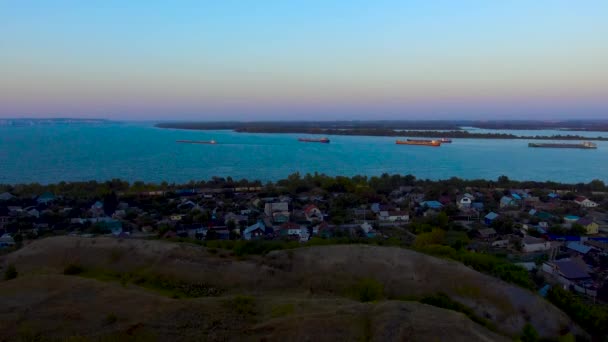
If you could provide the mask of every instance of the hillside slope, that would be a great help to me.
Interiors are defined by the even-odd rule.
[[[414,302],[382,301],[376,304],[363,304],[349,298],[349,292],[362,279],[371,278],[384,285],[386,299],[415,299],[441,292],[474,309],[475,314],[490,321],[503,333],[514,336],[520,333],[525,323],[530,322],[542,336],[556,337],[563,328],[574,326],[567,316],[549,303],[533,293],[479,273],[461,264],[397,248],[349,245],[314,247],[272,252],[263,257],[252,257],[241,260],[223,251],[209,251],[201,247],[160,241],[124,240],[101,238],[56,237],[36,241],[16,252],[2,257],[0,265],[15,264],[20,274],[17,279],[0,283],[0,306],[9,310],[1,316],[0,336],[17,333],[18,322],[48,322],[50,327],[57,323],[50,317],[76,317],[77,330],[71,330],[68,319],[56,333],[58,337],[67,334],[91,335],[106,314],[119,319],[102,331],[123,332],[136,326],[162,339],[196,335],[198,330],[211,339],[257,338],[303,340],[322,333],[332,340],[349,340],[353,338],[401,340],[405,336],[460,337],[471,340],[500,340],[500,336],[471,321],[465,315]],[[61,275],[66,265],[77,264],[86,269],[110,271],[116,274],[138,274],[157,275],[182,282],[202,284],[221,290],[221,296],[190,299],[171,299],[130,283],[108,282]],[[249,318],[230,311],[230,299],[240,295],[250,296],[254,302]],[[199,324],[208,325],[176,337],[171,334]],[[205,321],[211,316],[224,317],[216,323]],[[43,326],[32,330],[54,333]],[[178,323],[173,322],[174,317],[182,317]],[[277,315],[276,311],[288,313]]]

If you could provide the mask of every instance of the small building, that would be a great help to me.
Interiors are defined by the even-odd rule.
[[[576,197],[574,201],[576,203],[582,207],[587,208],[594,208],[598,206],[598,203],[595,202],[590,200],[585,197],[581,196],[577,197]]]
[[[379,219],[383,221],[394,222],[409,222],[409,213],[405,211],[381,211],[379,214]]]
[[[322,213],[320,209],[316,206],[312,204],[305,206],[303,211],[307,221],[310,222],[319,222],[323,221],[324,218]]]
[[[581,259],[560,259],[562,260],[549,261],[545,262],[542,267],[543,271],[556,276],[559,282],[567,286],[574,285],[579,282],[589,280],[591,279],[588,268]]]
[[[526,235],[522,240],[522,251],[526,253],[546,251],[551,249],[551,243],[543,239],[538,238]]]
[[[11,247],[15,245],[15,242],[12,236],[8,234],[2,234],[4,235],[0,236],[0,248],[3,247]]]
[[[464,196],[466,197],[462,197],[457,203],[457,207],[460,209],[466,209],[471,208],[472,201],[471,198]]]
[[[494,238],[496,235],[496,230],[492,228],[488,228],[484,229],[481,229],[477,231],[478,236],[481,238],[486,240]]]
[[[584,217],[579,219],[576,223],[584,227],[587,234],[591,235],[592,234],[598,234],[599,232],[599,225],[590,218],[588,217]]]
[[[276,202],[274,203],[266,203],[264,210],[265,215],[272,218],[273,222],[280,223],[288,222],[290,217],[289,206],[288,202]]]
[[[517,204],[516,200],[511,197],[507,196],[503,196],[500,200],[500,208],[505,208],[517,206]]]
[[[0,194],[0,201],[7,201],[13,199],[15,196],[7,192],[5,192]]]
[[[484,218],[484,223],[487,225],[491,225],[499,216],[498,214],[494,212],[489,212]]]
[[[53,193],[50,192],[46,192],[39,196],[38,195],[37,202],[40,204],[47,204],[55,200],[55,197]]]
[[[266,228],[263,222],[259,221],[256,223],[246,228],[243,232],[243,236],[245,240],[253,240],[263,238]]]

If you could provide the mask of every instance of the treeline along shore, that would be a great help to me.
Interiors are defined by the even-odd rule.
[[[443,122],[435,124],[431,122],[422,122],[418,123],[410,122],[324,122],[320,123],[310,122],[266,122],[243,123],[235,122],[216,122],[212,123],[192,122],[157,123],[156,127],[163,128],[197,130],[207,130],[228,129],[242,133],[293,133],[329,135],[364,136],[392,136],[396,137],[405,136],[412,137],[445,138],[492,139],[550,140],[581,140],[608,141],[608,137],[588,137],[577,135],[544,135],[522,136],[506,133],[477,133],[467,131],[452,123]],[[587,131],[587,128],[574,128],[579,131]]]

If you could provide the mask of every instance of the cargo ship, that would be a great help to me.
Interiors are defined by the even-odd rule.
[[[193,140],[178,140],[175,142],[179,143],[183,143],[198,144],[215,144],[218,143],[214,140],[205,141]]]
[[[422,140],[409,139],[405,140],[396,140],[396,144],[411,145],[428,146],[437,147],[441,146],[441,142],[437,140]]]
[[[330,143],[330,140],[327,138],[299,138],[298,141],[303,142],[309,142],[326,143]]]
[[[589,142],[583,142],[581,143],[529,143],[528,145],[529,147],[544,148],[567,148],[588,149],[597,149],[597,145],[595,143]]]

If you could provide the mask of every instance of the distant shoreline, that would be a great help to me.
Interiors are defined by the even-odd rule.
[[[406,136],[410,137],[443,138],[490,139],[521,140],[557,140],[572,141],[576,140],[595,141],[608,141],[608,137],[588,137],[577,135],[525,136],[503,133],[477,133],[466,131],[459,127],[443,128],[450,126],[443,123],[437,126],[442,128],[418,128],[422,127],[431,127],[427,125],[410,125],[409,130],[406,125],[396,123],[394,128],[386,128],[377,123],[358,123],[350,126],[324,123],[315,124],[311,123],[302,125],[294,123],[180,123],[159,123],[154,126],[160,128],[191,130],[207,130],[228,129],[240,133],[260,133],[279,134],[283,133],[300,134],[333,135],[356,136],[378,136],[397,137]],[[577,131],[587,131],[578,127]],[[537,130],[546,130],[546,128]]]

